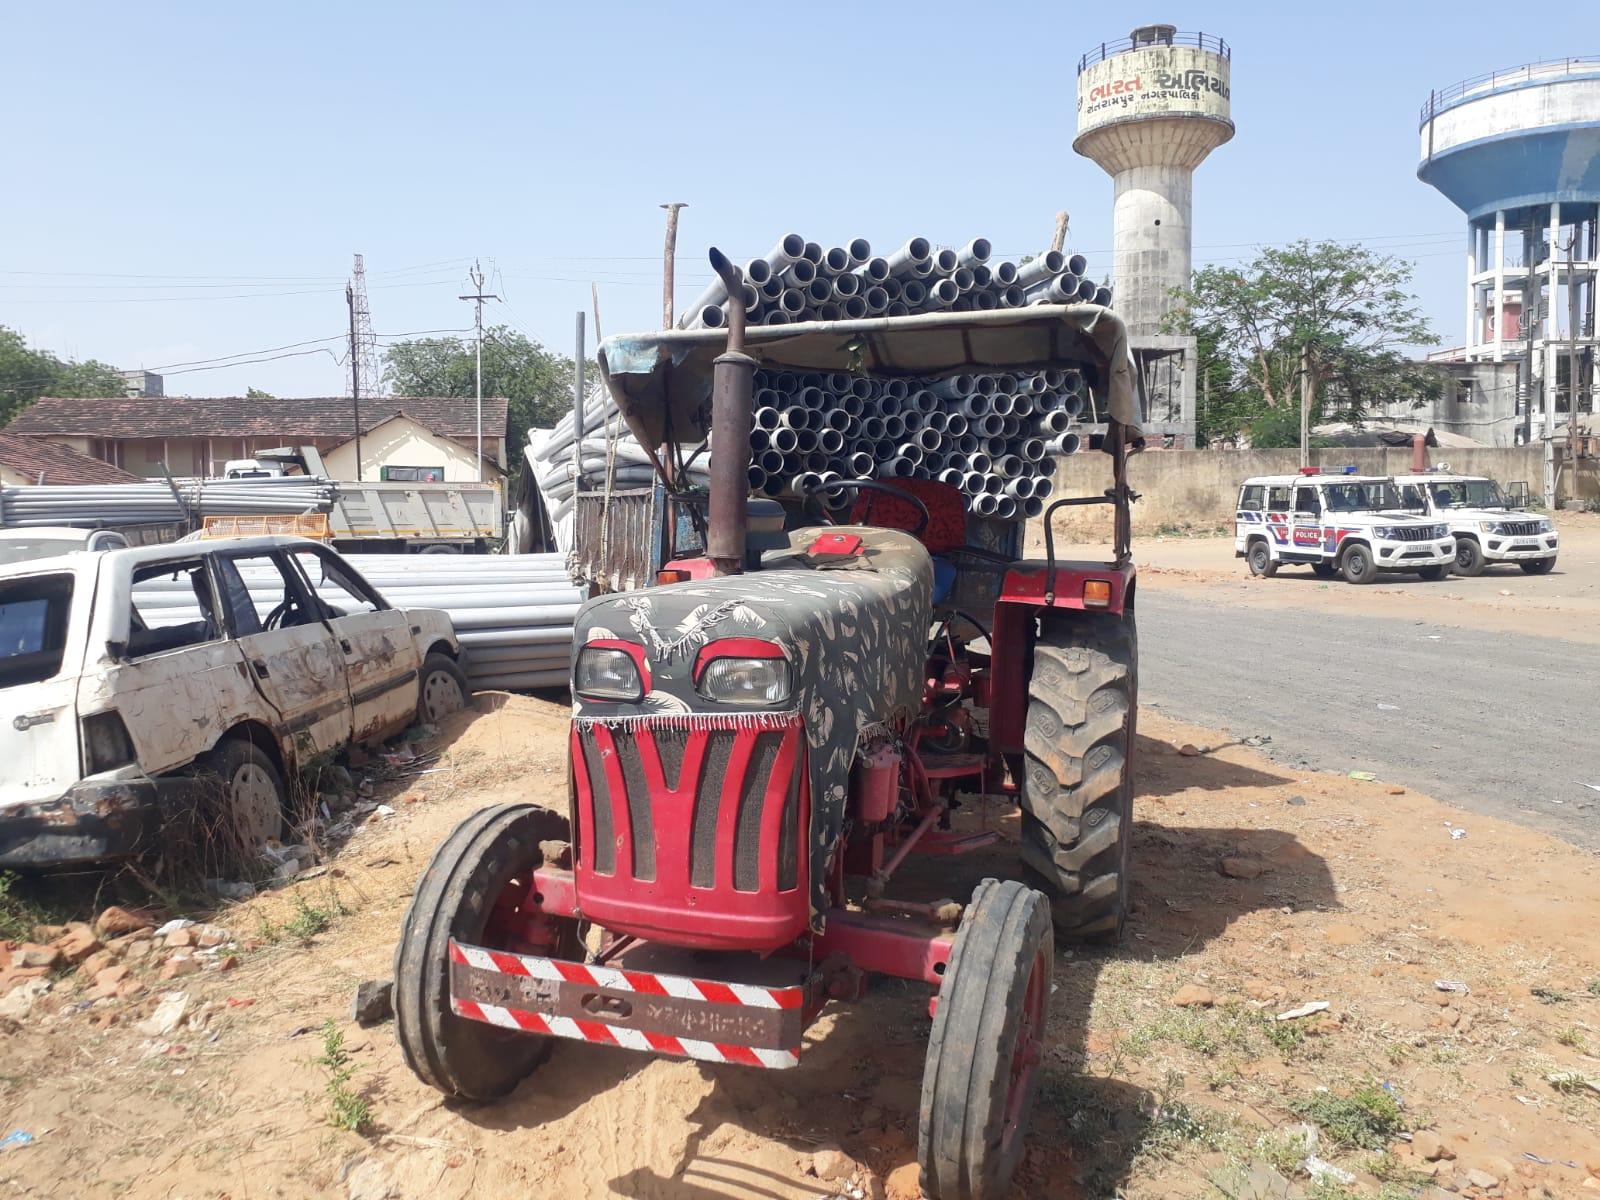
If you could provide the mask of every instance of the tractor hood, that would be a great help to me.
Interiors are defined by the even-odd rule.
[[[925,548],[909,534],[874,526],[795,530],[789,549],[767,552],[759,571],[599,597],[584,604],[575,621],[574,656],[593,640],[642,645],[648,692],[638,704],[591,700],[574,692],[574,722],[626,727],[730,729],[741,725],[803,723],[809,748],[808,765],[812,812],[810,834],[813,914],[822,909],[823,864],[844,820],[849,774],[861,739],[900,728],[920,709],[932,599],[932,562]],[[787,702],[764,709],[728,705],[701,695],[695,682],[705,648],[725,639],[747,639],[778,645],[789,665],[792,686]],[[823,533],[861,540],[858,553],[810,555],[809,549]],[[738,657],[750,650],[733,642],[727,652]]]
[[[1135,396],[1125,327],[1115,312],[1097,305],[1037,305],[1024,308],[973,312],[941,312],[889,318],[747,327],[744,351],[761,367],[801,371],[867,373],[885,378],[943,375],[966,371],[1029,371],[1056,367],[1081,369],[1106,400],[1110,418],[1129,428],[1129,442],[1138,441],[1140,416]],[[666,442],[701,443],[710,429],[712,362],[727,349],[727,330],[704,329],[615,336],[602,341],[598,351],[599,368],[628,426],[641,445],[653,447]]]

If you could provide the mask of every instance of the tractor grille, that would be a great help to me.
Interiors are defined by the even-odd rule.
[[[634,728],[588,725],[574,727],[575,759],[584,773],[579,787],[580,829],[586,823],[592,832],[581,852],[594,874],[673,886],[680,881],[696,889],[754,893],[761,889],[763,861],[772,861],[769,877],[779,892],[794,889],[799,881],[800,793],[804,770],[801,731],[797,722],[773,727],[748,726],[732,729]],[[782,761],[789,764],[782,777],[777,776]],[[774,825],[773,805],[781,808]]]

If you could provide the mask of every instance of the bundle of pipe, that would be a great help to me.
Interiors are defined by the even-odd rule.
[[[448,613],[466,655],[467,674],[474,687],[515,690],[563,686],[567,681],[575,616],[583,593],[569,582],[562,554],[508,555],[363,555],[350,556],[351,565],[396,608],[437,608]],[[186,576],[141,581],[133,599],[148,624],[158,626],[200,619],[192,588]],[[247,567],[244,578],[260,613],[268,612],[282,594],[282,581],[271,571]],[[326,581],[317,590],[328,603],[347,609],[349,597]]]
[[[938,311],[976,311],[1044,304],[1091,303],[1110,306],[1112,289],[1087,277],[1086,257],[1052,250],[1018,263],[991,260],[991,242],[976,237],[958,249],[934,247],[927,238],[912,237],[888,257],[874,257],[866,239],[854,239],[845,246],[826,249],[793,233],[784,235],[765,257],[748,260],[743,266],[744,292],[738,299],[749,322],[768,325],[899,316]],[[720,279],[713,282],[680,317],[678,326],[685,329],[725,327],[732,301]]]
[[[771,497],[800,495],[813,486],[835,479],[906,478],[936,479],[961,489],[975,515],[1009,520],[1038,515],[1052,491],[1055,456],[1076,453],[1085,441],[1081,425],[1094,416],[1084,380],[1078,371],[1052,370],[1029,374],[959,374],[943,378],[883,379],[845,374],[758,370],[755,376],[750,489]],[[854,493],[843,489],[832,494],[839,508],[853,503]]]
[[[0,488],[0,527],[26,527],[65,525],[111,526],[177,522],[196,516],[239,515],[321,512],[331,511],[337,495],[337,484],[320,477],[293,476],[242,480],[179,480],[170,486],[166,481],[134,484],[65,486],[25,486]]]

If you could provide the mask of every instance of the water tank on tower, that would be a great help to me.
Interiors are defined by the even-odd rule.
[[[1092,159],[1114,178],[1114,272],[1115,306],[1128,326],[1131,343],[1146,380],[1148,430],[1179,446],[1193,445],[1195,356],[1193,339],[1165,332],[1165,322],[1175,306],[1171,291],[1189,285],[1192,259],[1192,174],[1210,152],[1233,137],[1230,98],[1231,50],[1221,38],[1203,33],[1181,33],[1172,24],[1137,27],[1123,42],[1103,43],[1083,56],[1079,64],[1076,151]]]
[[[1578,430],[1592,423],[1600,384],[1600,341],[1596,335],[1600,273],[1600,57],[1558,59],[1496,71],[1432,92],[1420,113],[1419,177],[1439,190],[1467,215],[1464,340],[1459,347],[1430,355],[1456,381],[1465,402],[1456,410],[1434,414],[1447,429],[1457,411],[1472,437],[1498,445],[1565,435],[1575,410]]]

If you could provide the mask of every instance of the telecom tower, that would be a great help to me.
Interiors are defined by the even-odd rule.
[[[353,384],[355,373],[359,371],[358,395],[370,397],[384,395],[375,335],[372,328],[367,295],[363,254],[354,254],[353,270],[351,279],[353,347],[352,364]]]
[[[1078,133],[1072,147],[1111,174],[1115,185],[1113,270],[1115,306],[1128,327],[1131,347],[1145,382],[1147,432],[1178,448],[1194,445],[1196,354],[1194,338],[1166,332],[1165,323],[1175,306],[1171,293],[1190,284],[1192,243],[1192,173],[1214,149],[1234,137],[1230,103],[1231,50],[1220,38],[1204,33],[1179,33],[1174,25],[1139,26],[1126,40],[1099,45],[1081,58],[1078,69]]]
[[[1579,428],[1591,424],[1597,390],[1596,288],[1600,230],[1600,58],[1566,58],[1489,73],[1431,93],[1420,114],[1419,178],[1436,188],[1467,215],[1464,345],[1429,356],[1458,381],[1456,392],[1441,403],[1441,425],[1499,446],[1566,435],[1575,398]]]

